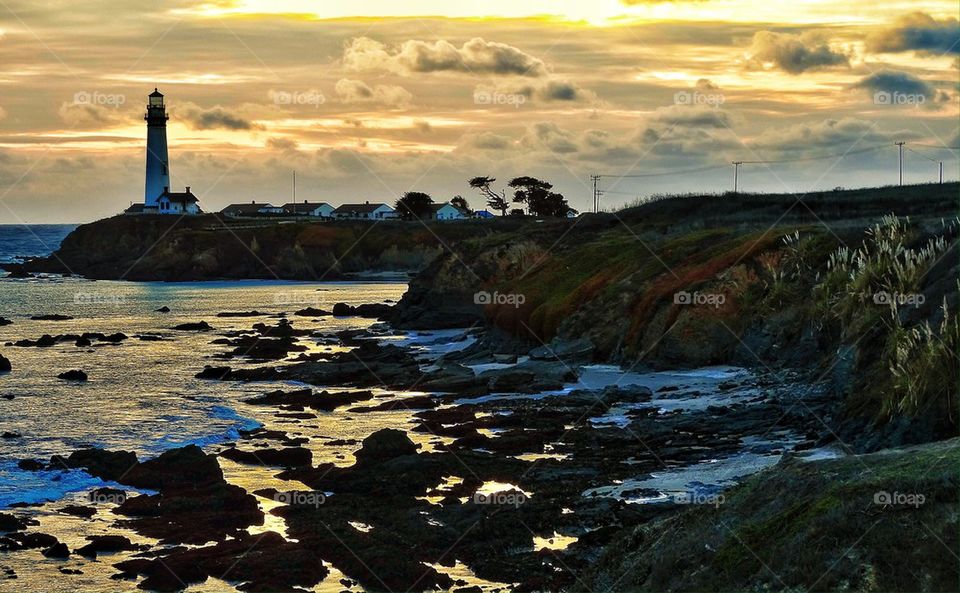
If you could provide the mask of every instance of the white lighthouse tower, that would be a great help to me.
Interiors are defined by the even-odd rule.
[[[170,188],[168,150],[166,132],[166,124],[168,117],[165,111],[164,96],[156,89],[149,95],[146,114],[144,118],[147,123],[147,136],[144,208],[153,210],[158,209],[158,202],[160,198]]]

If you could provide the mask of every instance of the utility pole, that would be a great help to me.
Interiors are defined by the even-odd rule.
[[[296,203],[296,172],[294,169],[293,174],[293,202]]]
[[[600,175],[593,174],[590,176],[593,186],[593,209],[594,213],[598,213],[599,209],[599,204],[601,192],[599,188]]]
[[[738,193],[738,183],[739,167],[743,164],[742,161],[735,161],[732,163],[735,167],[734,191],[734,195]]]
[[[894,143],[894,144],[898,146],[899,184],[901,187],[903,184],[903,147],[906,142],[899,141]]]
[[[943,182],[943,161],[939,161],[939,183],[942,184]]]

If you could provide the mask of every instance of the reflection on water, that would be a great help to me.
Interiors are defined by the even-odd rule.
[[[217,318],[217,312],[258,310],[273,315],[312,306],[329,310],[337,302],[356,304],[398,299],[405,289],[405,284],[379,283],[335,283],[315,284],[280,282],[132,283],[67,279],[0,280],[0,315],[15,322],[0,329],[2,352],[12,361],[13,373],[0,377],[0,393],[14,399],[0,399],[0,431],[23,436],[0,440],[0,507],[19,501],[36,502],[88,487],[96,482],[78,472],[52,482],[48,476],[17,471],[16,462],[21,459],[44,459],[88,446],[132,450],[144,457],[188,443],[204,445],[237,438],[239,429],[250,429],[261,424],[238,399],[262,392],[271,385],[246,385],[198,380],[193,377],[204,365],[219,363],[210,356],[222,350],[209,343],[223,331],[247,329],[255,322],[277,323],[271,318]],[[88,348],[66,342],[47,348],[24,348],[5,345],[21,339],[36,339],[45,334],[80,334],[84,332],[123,333],[131,338],[116,345],[94,341]],[[295,326],[327,332],[369,326],[373,321],[356,318],[311,318],[291,316]],[[169,329],[177,324],[205,320],[216,329],[212,332],[186,332]],[[87,383],[68,383],[56,377],[68,369],[82,369],[90,376]],[[56,313],[75,317],[65,321],[32,321],[32,315]],[[141,341],[134,336],[143,334],[160,335],[162,341]],[[155,311],[169,306],[169,314]],[[251,363],[234,360],[232,366]]]

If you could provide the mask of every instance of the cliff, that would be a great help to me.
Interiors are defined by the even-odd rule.
[[[195,217],[154,216],[118,216],[83,225],[70,234],[54,254],[19,265],[7,265],[11,271],[34,273],[38,272],[71,273],[95,279],[108,279],[180,281],[222,279],[332,280],[350,273],[378,271],[417,272],[451,245],[465,237],[477,237],[490,233],[489,226],[480,221],[465,221],[454,224],[387,221],[372,223],[340,221],[320,222],[237,221],[206,215]]]
[[[619,362],[629,367],[690,367],[717,364],[800,369],[813,381],[831,381],[837,393],[837,414],[828,421],[844,440],[866,450],[957,435],[956,361],[958,296],[957,183],[790,195],[687,197],[663,200],[616,213],[526,226],[522,233],[493,235],[462,242],[458,254],[443,254],[414,279],[393,317],[401,327],[437,327],[484,321],[497,331],[487,333],[492,350],[543,344],[556,350],[589,339],[595,360]],[[474,303],[478,292],[494,301],[483,306]]]

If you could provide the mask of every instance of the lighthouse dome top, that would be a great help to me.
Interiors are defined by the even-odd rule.
[[[154,92],[153,92],[148,96],[151,97],[163,97],[163,94],[159,92],[157,88],[155,88]]]

